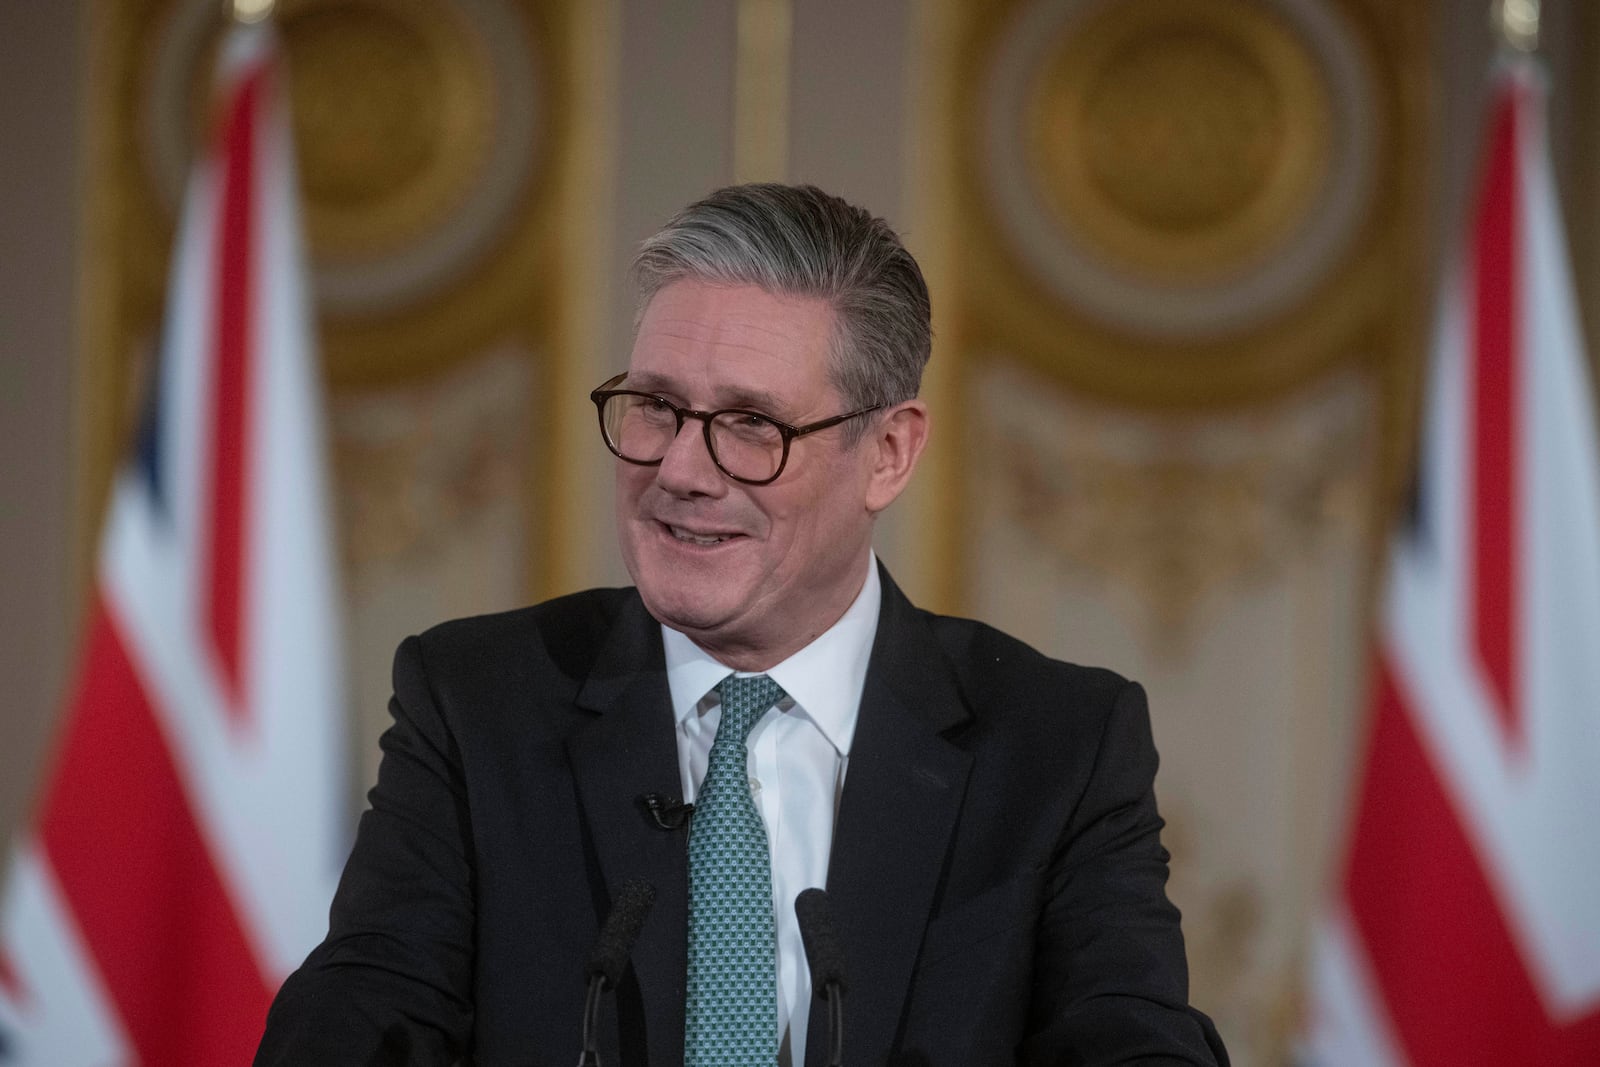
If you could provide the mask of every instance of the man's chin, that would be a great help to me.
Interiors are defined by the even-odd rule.
[[[661,624],[682,633],[698,641],[705,635],[713,634],[727,623],[726,612],[716,611],[712,605],[701,603],[688,598],[653,593],[640,586],[639,591],[648,612]]]

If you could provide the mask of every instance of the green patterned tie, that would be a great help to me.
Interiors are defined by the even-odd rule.
[[[725,678],[719,686],[721,717],[710,754],[708,768],[695,803],[689,843],[689,911],[685,1067],[767,1067],[777,1061],[776,942],[769,849],[764,827],[749,788],[746,739],[753,725],[786,694],[767,675]]]

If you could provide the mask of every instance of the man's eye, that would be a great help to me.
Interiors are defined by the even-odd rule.
[[[750,413],[736,413],[728,423],[730,429],[742,439],[754,442],[765,442],[778,436],[776,425],[766,417]]]
[[[645,418],[653,422],[671,422],[675,420],[674,406],[660,398],[652,397],[639,398],[638,410]]]

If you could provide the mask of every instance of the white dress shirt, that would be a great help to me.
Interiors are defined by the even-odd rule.
[[[875,556],[870,554],[863,588],[839,620],[811,643],[766,672],[789,696],[754,725],[747,741],[751,790],[765,827],[771,857],[777,948],[778,1031],[789,1036],[789,1064],[803,1064],[812,993],[809,971],[793,905],[796,895],[809,887],[825,887],[833,830],[879,614],[882,593]],[[676,725],[677,749],[684,800],[692,803],[707,770],[709,754],[720,719],[720,701],[713,687],[733,672],[677,631],[663,626],[666,666]]]

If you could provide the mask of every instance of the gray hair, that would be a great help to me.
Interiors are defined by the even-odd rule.
[[[632,267],[637,289],[636,324],[653,297],[665,286],[685,278],[727,285],[754,284],[770,293],[823,298],[836,310],[836,327],[830,357],[830,377],[851,407],[888,406],[916,397],[931,347],[930,300],[919,266],[884,220],[814,187],[761,183],[725,187],[684,209],[641,245]],[[852,422],[850,438],[858,439],[866,424]]]

